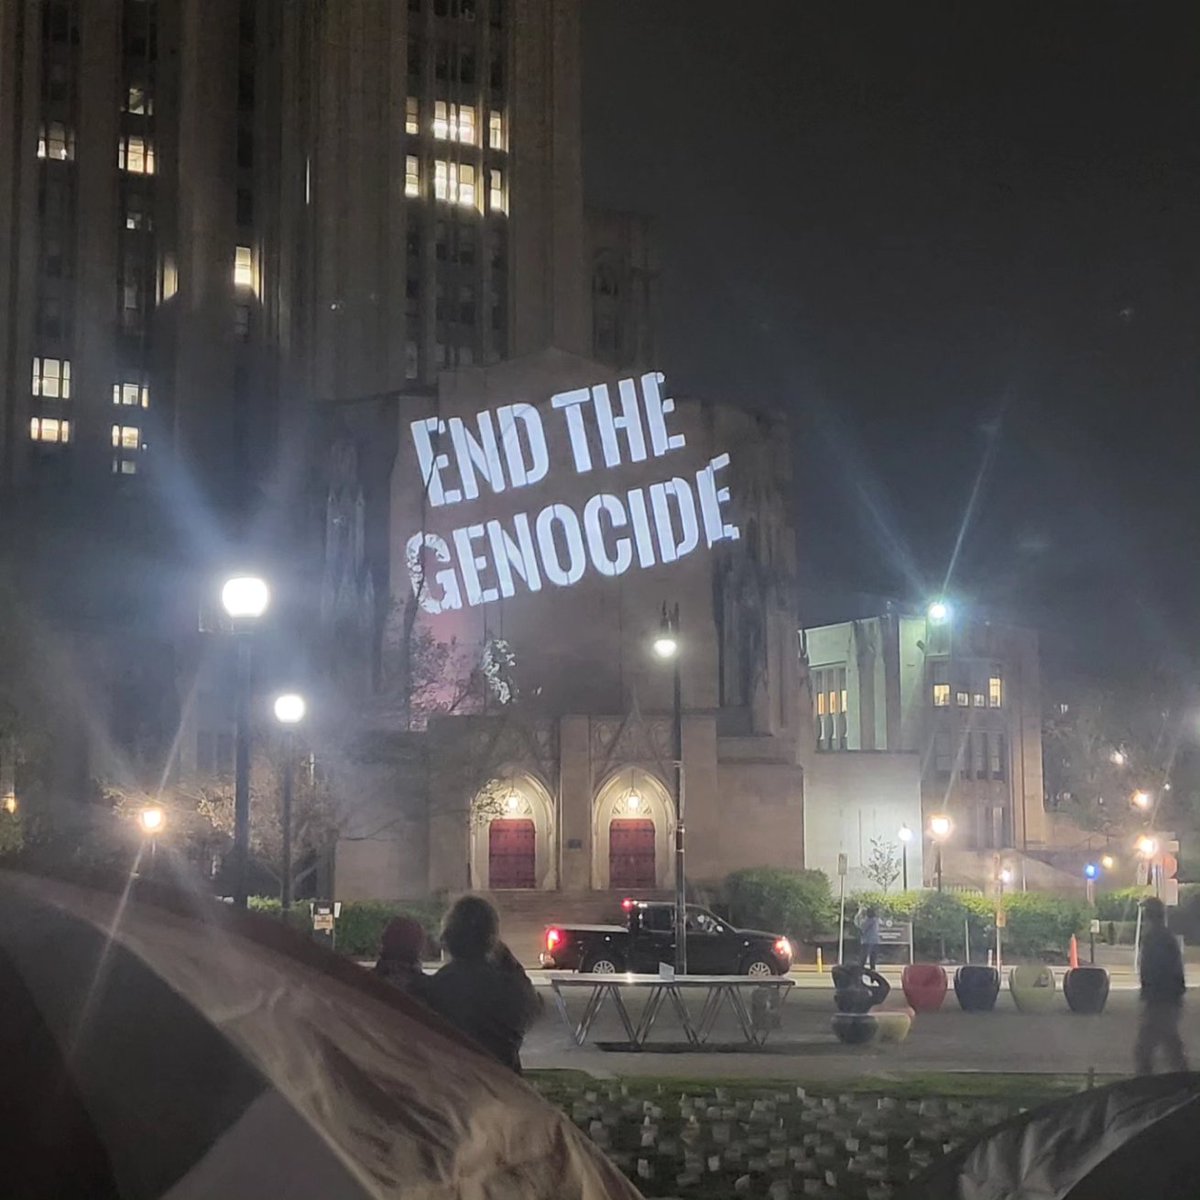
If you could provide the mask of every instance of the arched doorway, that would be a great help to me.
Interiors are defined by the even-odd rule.
[[[600,889],[618,889],[624,892],[645,892],[671,887],[674,875],[670,844],[674,829],[673,809],[667,789],[658,778],[639,768],[618,769],[598,790],[594,808],[592,877],[594,887]]]
[[[553,847],[553,807],[548,793],[540,782],[528,774],[516,773],[495,778],[479,790],[472,803],[470,823],[470,887],[486,890],[517,890],[548,889],[556,886]]]

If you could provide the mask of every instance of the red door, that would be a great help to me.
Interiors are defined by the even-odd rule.
[[[535,869],[535,827],[532,819],[498,819],[491,822],[489,828],[489,889],[531,889],[536,886]]]
[[[610,825],[610,887],[626,891],[653,889],[656,885],[655,862],[655,825],[651,819],[613,819]]]

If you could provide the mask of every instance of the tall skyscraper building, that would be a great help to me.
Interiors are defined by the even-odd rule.
[[[287,486],[288,448],[299,450],[314,408],[328,402],[419,387],[445,368],[491,362],[552,345],[587,353],[591,336],[579,145],[579,14],[572,0],[0,0],[0,464],[0,485],[134,497],[157,475],[175,495],[244,513]]]

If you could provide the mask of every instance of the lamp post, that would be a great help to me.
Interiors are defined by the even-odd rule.
[[[908,845],[914,836],[911,828],[906,823],[901,825],[898,833],[898,837],[901,843],[902,857],[902,887],[903,891],[908,891]]]
[[[222,606],[232,622],[236,637],[237,673],[235,699],[235,798],[233,864],[233,904],[243,909],[247,907],[250,816],[249,778],[250,763],[249,698],[252,668],[250,635],[254,625],[267,609],[270,599],[269,589],[263,579],[253,576],[237,576],[226,580],[221,592]]]
[[[156,856],[157,840],[165,825],[165,815],[163,809],[155,804],[141,810],[138,816],[138,823],[144,835],[148,838],[150,847],[150,875],[154,874]]]
[[[675,973],[684,976],[687,972],[686,926],[685,825],[685,796],[682,739],[682,711],[679,634],[680,618],[678,602],[670,609],[663,603],[659,632],[654,641],[653,650],[658,657],[671,660],[673,664],[673,728],[674,796],[676,812],[675,847]]]
[[[997,916],[995,927],[995,935],[996,967],[998,972],[1002,972],[1002,939],[1001,930],[1003,926],[1003,898],[1005,886],[1011,882],[1013,878],[1012,869],[1004,867],[997,872],[998,897]]]
[[[284,763],[282,787],[281,824],[282,857],[281,870],[281,907],[285,914],[292,906],[292,820],[295,748],[295,727],[303,720],[306,713],[306,703],[303,697],[296,693],[283,693],[276,698],[274,704],[274,714],[284,731]]]
[[[930,819],[929,828],[930,835],[935,845],[935,856],[936,890],[940,893],[943,889],[943,858],[942,849],[943,843],[952,831],[952,822],[948,816],[939,814],[934,816]]]

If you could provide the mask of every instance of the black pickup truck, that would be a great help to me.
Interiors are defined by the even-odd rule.
[[[540,960],[544,967],[590,973],[658,973],[660,963],[674,963],[674,905],[669,902],[628,899],[622,903],[627,925],[556,925],[547,927]],[[687,905],[687,964],[689,974],[766,976],[786,974],[792,964],[792,948],[787,938],[774,933],[736,929],[703,908]]]

